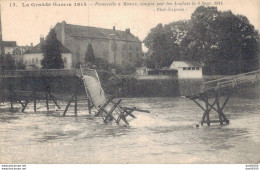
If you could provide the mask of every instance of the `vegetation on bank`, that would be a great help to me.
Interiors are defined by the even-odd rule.
[[[62,59],[61,52],[59,47],[60,43],[57,38],[56,35],[56,33],[54,29],[51,29],[42,48],[43,48],[44,56],[44,57],[41,61],[42,69],[62,69],[64,68],[64,64]]]
[[[169,67],[173,60],[183,60],[198,61],[204,65],[203,70],[204,74],[212,75],[217,74],[224,75],[237,74],[254,70],[259,69],[259,34],[249,22],[246,16],[239,15],[235,15],[230,11],[220,11],[215,7],[209,7],[199,6],[193,13],[190,20],[183,20],[163,25],[159,23],[156,27],[152,28],[150,32],[144,40],[144,44],[148,49],[146,63],[147,68],[156,68]]]

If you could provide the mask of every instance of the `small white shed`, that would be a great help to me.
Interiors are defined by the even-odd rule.
[[[193,61],[172,61],[174,62],[170,65],[170,69],[177,70],[178,72],[178,78],[202,78],[202,66],[199,62]]]

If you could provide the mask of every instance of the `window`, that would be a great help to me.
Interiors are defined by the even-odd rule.
[[[196,70],[199,70],[199,67],[196,67]]]
[[[67,61],[67,58],[64,58],[64,62],[66,65]]]
[[[188,67],[187,70],[191,70],[191,67]]]
[[[195,70],[195,67],[192,67],[192,70]]]
[[[183,67],[183,70],[186,70],[186,67]]]

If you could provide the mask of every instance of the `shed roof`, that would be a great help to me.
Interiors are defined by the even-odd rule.
[[[174,65],[178,67],[202,67],[202,66],[199,62],[195,61],[173,61],[171,65],[171,67]]]

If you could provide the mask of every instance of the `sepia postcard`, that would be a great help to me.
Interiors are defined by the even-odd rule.
[[[240,168],[249,170],[258,170],[260,161],[260,85],[259,81],[260,77],[260,0],[85,0],[0,0],[0,121],[0,163],[2,169],[26,169],[26,164],[241,164]]]

